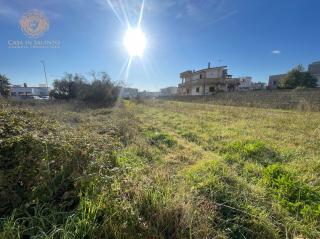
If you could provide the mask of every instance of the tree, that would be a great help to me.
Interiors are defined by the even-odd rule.
[[[10,82],[9,78],[4,75],[1,75],[0,73],[0,95],[6,98],[9,96],[10,92]]]
[[[111,79],[107,73],[101,72],[100,74],[92,73],[92,79],[91,84],[82,76],[78,74],[73,75],[71,74],[67,74],[60,80],[55,80],[53,84],[54,89],[50,92],[50,96],[56,99],[66,99],[64,100],[74,99],[82,101],[89,104],[98,105],[102,106],[111,105],[117,100],[119,93],[120,89]]]
[[[117,99],[120,91],[120,87],[118,86],[113,82],[112,82],[110,77],[106,72],[102,72],[99,74],[97,74],[94,72],[91,74],[93,78],[91,83],[90,84],[86,84],[79,93],[79,99],[80,99],[85,102],[91,104],[104,106],[108,105],[112,105]]]
[[[280,88],[287,89],[294,89],[298,87],[302,87],[313,88],[317,86],[317,79],[310,74],[310,73],[305,71],[303,67],[303,66],[300,65],[295,68],[288,72],[288,73],[280,82]]]
[[[53,89],[50,93],[50,96],[56,99],[59,99],[68,100],[77,98],[81,90],[84,86],[86,83],[86,79],[82,76],[78,74],[73,75],[71,74],[66,73],[64,77],[62,79],[58,80],[58,79],[54,80],[53,85]]]

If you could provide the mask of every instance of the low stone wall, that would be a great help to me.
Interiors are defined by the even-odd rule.
[[[309,111],[320,111],[320,88],[316,88],[314,89],[307,89],[285,90],[266,90],[254,91],[220,92],[213,94],[215,95],[197,96],[180,96],[160,97],[160,99],[200,103],[208,103],[221,105],[240,106],[256,107],[267,108],[290,109],[304,110]]]

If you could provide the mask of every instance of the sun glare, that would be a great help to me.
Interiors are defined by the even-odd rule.
[[[146,40],[145,35],[141,29],[139,28],[129,28],[126,33],[124,39],[123,43],[128,53],[131,57],[136,56],[142,57],[146,46]]]

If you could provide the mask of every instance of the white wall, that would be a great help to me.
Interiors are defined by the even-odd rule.
[[[27,92],[28,95],[45,96],[48,96],[49,94],[49,89],[46,87],[12,87],[11,90],[11,94],[14,93],[15,93],[16,96],[19,96],[19,93],[24,96]]]
[[[253,87],[252,78],[250,77],[240,77],[240,82],[239,89],[251,89]]]
[[[36,88],[32,88],[32,94],[38,96],[48,96],[49,94],[49,89],[46,87],[40,87]]]
[[[203,90],[203,86],[193,86],[191,89],[190,95],[202,95],[204,94]],[[215,86],[215,90],[214,92],[219,91],[217,90],[227,91],[227,89],[225,87],[221,86],[218,87],[217,85],[212,85],[214,88]],[[206,96],[208,94],[212,94],[213,92],[210,92],[209,90],[211,86],[211,85],[207,85],[205,87],[205,92]],[[196,91],[196,88],[199,87],[199,92]]]
[[[10,91],[11,91],[11,95],[13,93],[15,93],[17,97],[18,96],[20,92],[20,95],[25,95],[26,93],[30,95],[32,94],[32,89],[28,87],[12,87]]]

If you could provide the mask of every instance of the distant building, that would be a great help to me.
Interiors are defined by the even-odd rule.
[[[169,96],[176,95],[178,91],[178,87],[168,87],[166,88],[160,89],[160,96]]]
[[[282,79],[288,74],[281,74],[277,75],[272,75],[269,77],[268,88],[269,89],[277,89],[279,86],[281,79]]]
[[[120,92],[120,97],[122,98],[126,98],[133,99],[138,97],[138,89],[134,88],[122,88]]]
[[[318,79],[317,85],[320,86],[320,60],[319,62],[315,62],[309,65],[308,70],[312,75]]]
[[[143,91],[138,93],[139,97],[146,98],[156,98],[160,96],[160,92],[155,92]]]
[[[260,82],[254,82],[252,85],[252,90],[262,90],[266,89],[266,83]]]
[[[196,71],[189,70],[181,73],[180,76],[181,80],[181,84],[179,84],[178,91],[178,95],[205,95],[212,94],[219,91],[233,91],[237,89],[240,83],[240,78],[234,78],[230,75],[228,75],[227,66],[213,67],[212,69],[209,62],[208,68]]]
[[[11,86],[10,92],[10,96],[12,97],[27,98],[38,98],[36,99],[43,98],[48,98],[49,96],[49,88],[42,84],[39,86],[35,86],[29,87],[26,85],[23,86],[19,85],[15,85]]]
[[[308,68],[308,72],[312,75],[318,79],[318,80],[317,84],[319,88],[320,86],[320,61],[309,64]],[[283,78],[288,75],[286,74],[281,74],[277,75],[271,75],[269,78],[268,88],[271,89],[277,89],[282,78]]]
[[[238,88],[241,91],[252,90],[253,88],[253,86],[252,77],[240,77],[239,80],[240,80],[240,84]]]

